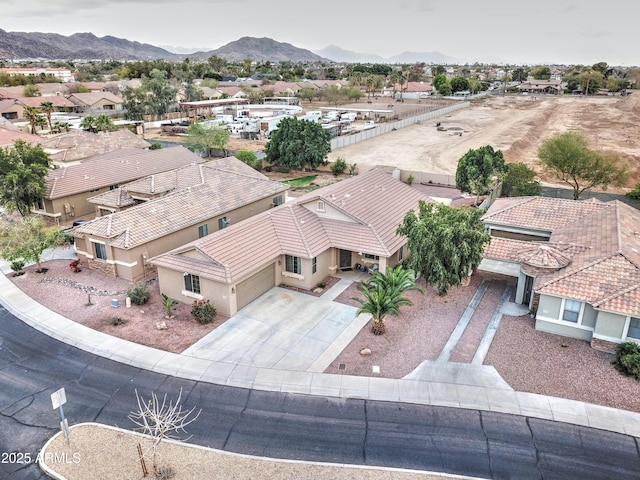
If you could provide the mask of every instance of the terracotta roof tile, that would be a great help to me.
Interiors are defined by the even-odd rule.
[[[155,150],[141,150],[137,149],[123,150],[93,157],[77,165],[73,165],[50,171],[47,180],[47,190],[45,198],[52,199],[65,197],[76,193],[87,192],[91,190],[128,182],[148,175],[174,169],[192,163],[203,163],[204,159],[185,148],[180,146]]]
[[[310,258],[331,247],[341,248],[381,255],[393,253],[406,241],[394,233],[408,210],[417,208],[419,200],[433,201],[427,197],[380,170],[373,170],[366,173],[312,192],[258,215],[167,253],[153,258],[151,262],[159,266],[186,271],[219,281],[231,282],[240,280],[279,255],[286,254]],[[322,217],[304,205],[322,199],[351,221]],[[185,255],[196,250],[201,251],[210,261],[186,259]]]

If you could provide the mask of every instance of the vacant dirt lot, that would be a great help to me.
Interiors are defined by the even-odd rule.
[[[522,96],[492,97],[474,102],[471,107],[421,124],[398,130],[371,140],[336,150],[329,155],[330,162],[341,156],[349,163],[356,163],[363,169],[379,165],[391,165],[411,170],[454,175],[458,159],[470,149],[489,144],[503,151],[507,162],[523,161],[538,171],[536,151],[542,142],[555,133],[570,130],[578,130],[588,138],[593,148],[617,151],[632,171],[630,187],[640,180],[640,129],[636,128],[640,120],[640,95],[622,98],[618,97]],[[435,122],[440,122],[447,131],[437,131]],[[542,177],[542,180],[553,183],[553,179]]]

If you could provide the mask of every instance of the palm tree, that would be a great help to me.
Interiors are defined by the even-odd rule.
[[[29,106],[28,105],[24,107],[24,113],[25,119],[29,121],[31,126],[31,133],[34,134],[36,133],[36,126],[40,111],[37,107]]]
[[[361,305],[357,313],[370,313],[373,319],[372,328],[372,333],[379,336],[387,330],[383,319],[388,315],[398,315],[400,307],[413,305],[411,301],[403,296],[404,292],[414,290],[424,293],[423,288],[416,284],[415,273],[411,270],[405,270],[401,265],[394,268],[387,267],[386,274],[375,272],[372,278],[360,283],[359,289],[365,299],[353,298]]]
[[[374,75],[370,75],[366,77],[365,84],[368,95],[368,100],[370,100],[372,91],[375,89],[375,79]]]
[[[35,120],[35,125],[41,129],[39,130],[45,129],[43,128],[47,126],[47,122],[46,118],[40,115],[38,115]]]
[[[47,102],[42,102],[40,105],[40,111],[45,114],[49,127],[50,130],[54,130],[53,129],[51,118],[51,113],[55,111],[55,109],[53,103],[51,102],[45,101]]]

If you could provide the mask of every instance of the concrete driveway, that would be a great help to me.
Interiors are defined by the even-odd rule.
[[[369,320],[369,315],[356,316],[356,308],[331,301],[352,282],[343,279],[319,297],[278,287],[273,288],[245,307],[234,316],[182,353],[187,356],[245,366],[296,371],[323,372]]]

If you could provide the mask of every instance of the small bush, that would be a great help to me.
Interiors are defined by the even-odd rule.
[[[634,377],[635,379],[640,381],[640,346],[632,342],[626,342],[618,345],[616,348],[616,360],[613,364],[616,369],[625,375]]]
[[[153,142],[149,148],[149,150],[155,150],[162,149],[162,144],[158,142]]]
[[[20,259],[21,260],[13,260],[10,264],[11,271],[18,272],[22,271],[25,265],[24,261]]]
[[[407,179],[407,183],[410,187],[411,186],[415,179],[415,178],[411,173],[410,175]]]
[[[244,163],[253,168],[259,170],[261,165],[261,163],[258,158],[255,152],[247,150],[243,150],[236,152],[235,157],[240,160]]]
[[[113,326],[118,326],[123,325],[127,323],[127,320],[124,319],[118,316],[114,316],[110,318],[109,323]]]
[[[131,298],[131,302],[136,305],[143,305],[147,303],[150,297],[150,292],[146,283],[142,282],[137,283],[128,289],[127,295]]]
[[[339,157],[331,164],[330,168],[333,174],[337,176],[341,174],[347,169],[347,164],[346,162],[343,158]]]
[[[191,313],[197,322],[202,325],[210,323],[213,321],[217,313],[215,307],[207,300],[196,300],[192,305]]]

